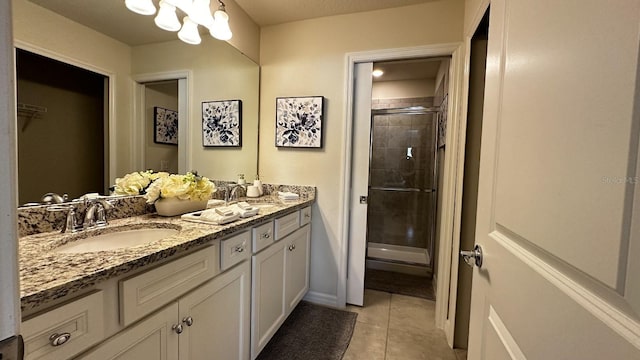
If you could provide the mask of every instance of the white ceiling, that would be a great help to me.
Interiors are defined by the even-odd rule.
[[[435,0],[235,0],[238,5],[260,26],[264,26],[277,24],[300,20],[375,10],[412,5],[433,1]]]
[[[435,79],[437,75],[440,64],[443,58],[430,58],[426,59],[416,59],[396,61],[375,63],[373,68],[382,70],[384,73],[381,77],[373,78],[373,82],[406,80],[427,79]]]
[[[32,2],[129,45],[133,46],[158,42],[173,40],[177,38],[175,33],[162,30],[156,27],[153,20],[154,16],[143,16],[131,12],[124,6],[124,0],[29,0]],[[234,0],[258,25],[262,26],[327,16],[396,7],[428,2],[434,0]],[[217,6],[217,0],[212,0],[212,8]],[[234,14],[229,14],[232,22]],[[156,5],[159,1],[153,0]]]

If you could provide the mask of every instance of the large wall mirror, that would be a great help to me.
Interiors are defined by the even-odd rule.
[[[110,39],[104,40],[92,30],[82,30],[79,7],[92,5],[76,2],[74,14],[54,7],[65,2],[14,0],[14,33],[17,51],[17,68],[22,70],[22,89],[18,89],[18,101],[23,106],[32,105],[41,106],[19,111],[18,132],[23,128],[33,133],[38,126],[44,129],[37,135],[18,140],[19,167],[35,159],[43,159],[48,167],[32,166],[35,170],[19,171],[19,204],[38,202],[45,192],[68,193],[71,199],[93,191],[103,194],[115,179],[129,172],[150,169],[157,171],[182,172],[194,170],[212,179],[233,180],[243,173],[250,180],[257,174],[259,87],[259,65],[227,43],[204,36],[201,44],[196,46],[173,40],[141,45],[126,45]],[[203,142],[202,102],[240,100],[242,105],[241,118],[241,146],[205,146]],[[156,138],[157,108],[177,112],[178,122],[176,139]],[[45,79],[60,71],[33,64],[37,59],[94,75],[91,90],[84,81],[61,77]],[[86,131],[95,135],[95,140],[75,141],[85,135],[77,135],[64,121],[69,120],[69,113],[92,125]],[[47,87],[63,92],[77,92],[79,98],[92,98],[81,103],[44,92]],[[70,153],[94,156],[83,163],[69,158]],[[99,49],[101,42],[114,48]],[[54,82],[41,87],[43,81]],[[118,27],[126,27],[128,23],[122,22]],[[92,115],[85,114],[88,107]],[[154,26],[151,18],[148,26]],[[106,69],[103,73],[94,69]]]

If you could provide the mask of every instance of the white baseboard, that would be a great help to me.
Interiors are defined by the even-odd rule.
[[[337,296],[314,291],[308,291],[306,295],[305,295],[303,299],[310,302],[315,304],[322,305],[335,308],[338,307]]]

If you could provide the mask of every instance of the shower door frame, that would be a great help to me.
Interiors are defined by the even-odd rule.
[[[436,227],[437,225],[436,221],[437,201],[439,189],[437,189],[438,149],[438,145],[437,141],[439,128],[437,123],[438,119],[435,115],[441,113],[440,107],[432,106],[433,107],[411,106],[411,107],[376,109],[371,109],[371,128],[369,146],[369,168],[368,191],[367,195],[370,199],[370,191],[374,188],[371,184],[371,167],[373,156],[373,145],[374,127],[373,120],[375,116],[382,115],[421,115],[434,114],[433,119],[424,121],[435,121],[435,136],[433,140],[433,163],[431,175],[431,191],[427,191],[431,194],[431,204],[430,208],[433,218],[429,231],[429,237],[430,241],[428,245],[429,261],[427,267],[433,274],[434,268],[434,259]],[[427,192],[423,188],[422,190],[409,188],[405,189],[398,188],[390,191]],[[374,187],[378,190],[386,191],[380,187]],[[367,245],[369,242],[367,231]]]

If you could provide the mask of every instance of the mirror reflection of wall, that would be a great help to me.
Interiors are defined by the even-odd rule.
[[[163,81],[148,83],[145,84],[145,163],[145,169],[151,169],[155,171],[164,171],[172,173],[178,173],[178,148],[177,144],[168,144],[161,134],[156,135],[157,125],[154,125],[156,121],[154,108],[158,108],[177,112],[178,108],[178,80]],[[176,131],[177,129],[177,116],[176,118]]]
[[[105,76],[48,58],[20,49],[16,49],[17,104],[19,197],[19,203],[38,202],[44,194],[50,192],[67,193],[71,199],[90,192],[105,192],[105,134],[107,134],[105,96],[108,86],[108,80]]]

